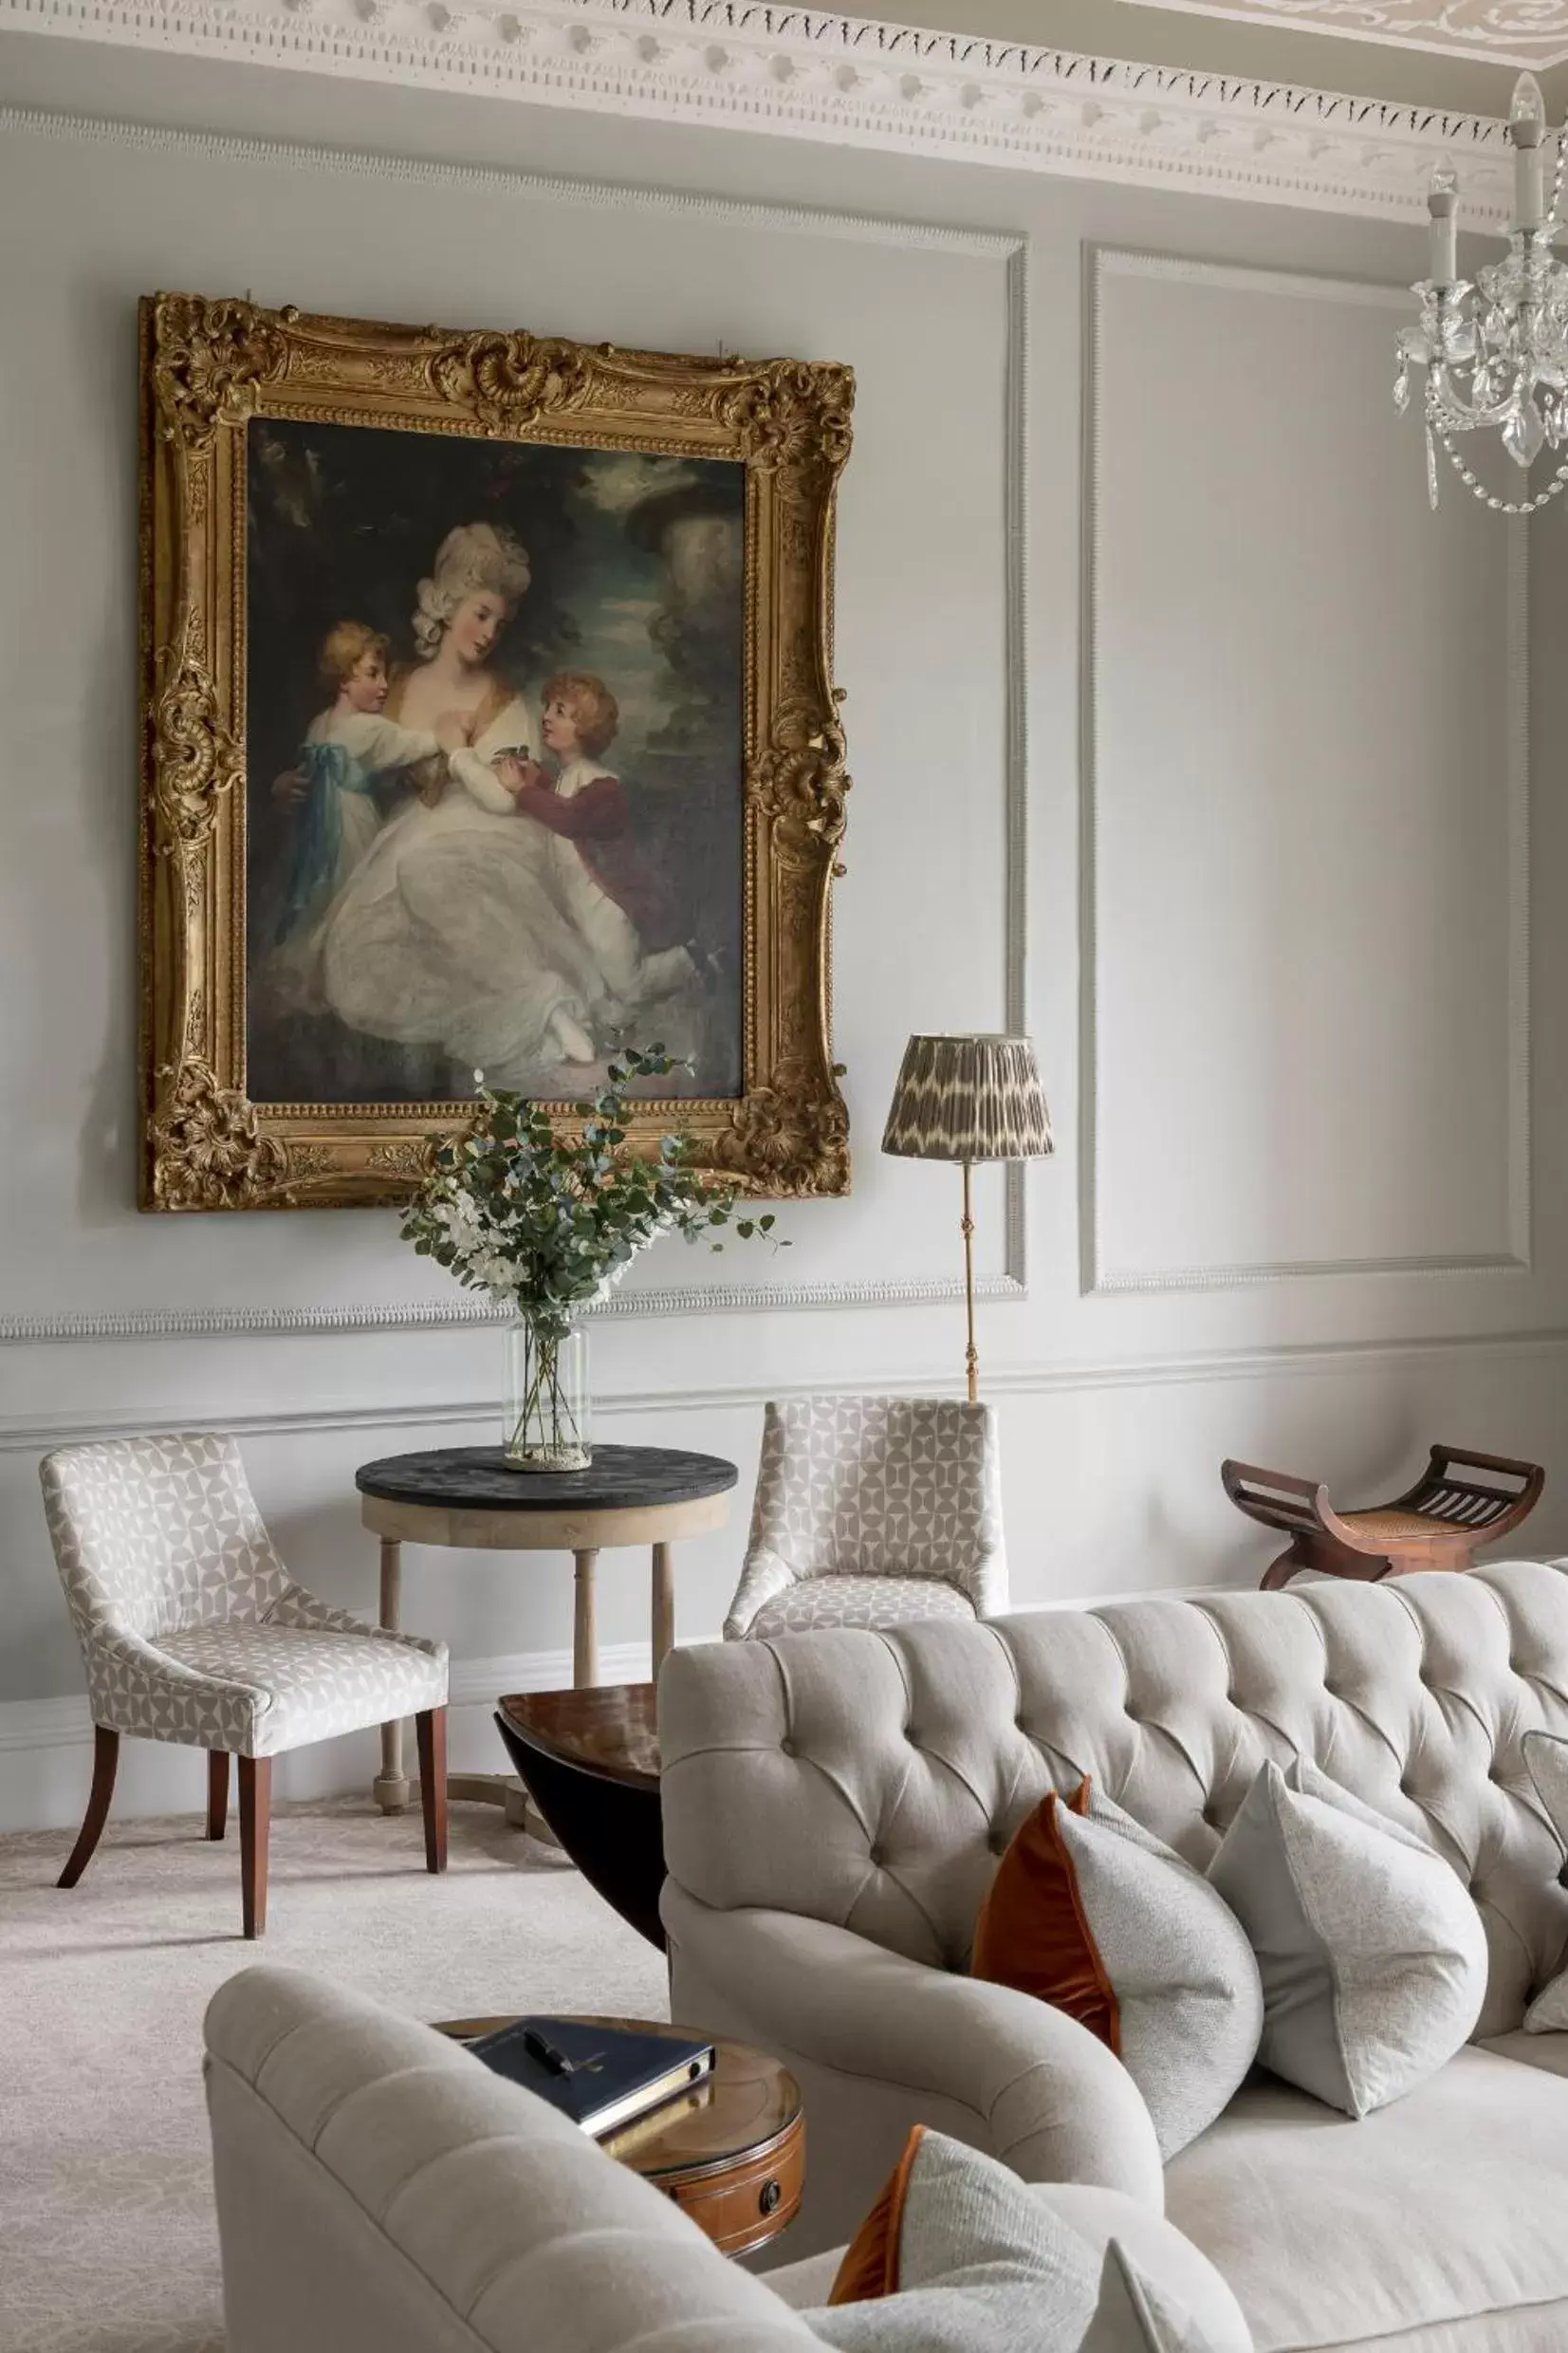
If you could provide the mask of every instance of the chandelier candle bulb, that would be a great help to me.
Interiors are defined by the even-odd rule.
[[[1540,227],[1545,215],[1542,167],[1542,144],[1545,129],[1544,98],[1535,78],[1527,72],[1520,75],[1510,106],[1509,134],[1515,152],[1515,228],[1530,232]]]
[[[1438,287],[1448,287],[1457,279],[1457,174],[1451,162],[1443,159],[1433,166],[1429,186],[1428,200],[1430,218],[1430,277]]]

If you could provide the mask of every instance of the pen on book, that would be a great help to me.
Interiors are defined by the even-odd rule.
[[[551,2073],[560,2076],[567,2076],[575,2072],[574,2063],[544,2035],[532,2029],[525,2029],[522,2037],[524,2048]]]

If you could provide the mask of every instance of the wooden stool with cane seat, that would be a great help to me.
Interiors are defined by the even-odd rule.
[[[1433,1445],[1427,1469],[1408,1492],[1381,1506],[1340,1513],[1331,1505],[1325,1484],[1229,1460],[1220,1466],[1227,1495],[1249,1517],[1289,1535],[1292,1542],[1264,1573],[1262,1589],[1279,1589],[1301,1569],[1367,1582],[1425,1570],[1469,1569],[1479,1545],[1497,1541],[1522,1524],[1544,1489],[1544,1469],[1536,1463]]]

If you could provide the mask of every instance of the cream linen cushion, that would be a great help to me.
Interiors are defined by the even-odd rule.
[[[1079,2353],[1211,2353],[1213,2342],[1164,2295],[1156,2284],[1141,2272],[1119,2243],[1113,2242],[1104,2257],[1095,2316],[1081,2343]]]
[[[1116,1992],[1120,2023],[1118,2053],[1149,2106],[1164,2160],[1185,2147],[1223,2111],[1257,2058],[1264,2020],[1260,1970],[1244,1927],[1214,1886],[1093,1784],[1086,1818],[1061,1808],[1061,1833],[1075,1862],[1085,1913]]]
[[[1568,1740],[1535,1730],[1524,1736],[1522,1751],[1533,1784],[1561,1846],[1568,1854]],[[1529,2006],[1523,2020],[1524,2030],[1533,2034],[1568,2030],[1568,1969],[1552,1979]]]
[[[1025,2184],[1030,2200],[1063,2221],[1087,2243],[1100,2267],[1114,2239],[1144,2277],[1202,2325],[1216,2353],[1254,2353],[1253,2342],[1236,2297],[1212,2262],[1161,2214],[1137,2197],[1095,2183],[1035,2180]],[[797,2313],[826,2304],[847,2251],[837,2247],[766,2272],[767,2287]]]
[[[997,2159],[928,2129],[899,2170],[902,2194],[890,2226],[896,2238],[895,2292],[802,2313],[812,2332],[842,2353],[1251,2353],[1249,2337],[1232,2298],[1193,2250],[1188,2272],[1219,2319],[1214,2333],[1153,2272],[1154,2269],[1115,2238],[1101,2249],[1092,2224],[1083,2233]]]
[[[1366,1806],[1299,1757],[1285,1774],[1269,1762],[1257,1773],[1208,1874],[1243,1923],[1259,1958],[1265,2010],[1259,2056],[1266,2068],[1334,2107],[1358,2119],[1398,2098],[1434,2073],[1467,2043],[1486,1993],[1486,1937],[1474,1903],[1453,1868],[1413,1836]]]
[[[1065,2009],[1118,2055],[1146,2101],[1164,2160],[1185,2147],[1224,2110],[1257,2057],[1264,2012],[1259,1969],[1245,1931],[1220,1894],[1195,1870],[1087,1780],[1070,1803],[1051,1793],[1018,1830],[1003,1858],[977,1929],[971,1973]]]

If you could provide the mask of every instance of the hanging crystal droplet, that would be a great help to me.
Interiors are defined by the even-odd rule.
[[[1435,512],[1438,508],[1438,474],[1436,457],[1436,447],[1430,423],[1426,431],[1426,459],[1428,494],[1430,507]]]
[[[1503,428],[1502,438],[1506,452],[1520,467],[1527,470],[1540,454],[1545,440],[1545,428],[1533,398],[1525,398],[1515,405]]]
[[[1409,408],[1410,389],[1408,366],[1402,361],[1397,372],[1393,386],[1393,398],[1396,409],[1402,414]]]

